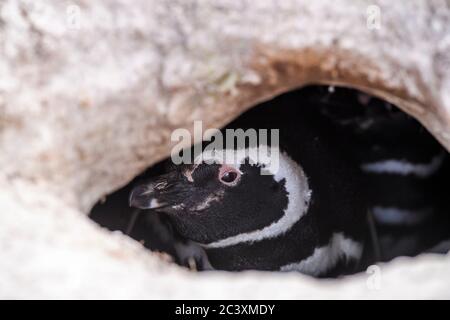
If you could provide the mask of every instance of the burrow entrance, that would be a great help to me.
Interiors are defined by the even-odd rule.
[[[424,127],[416,120],[389,103],[354,89],[326,86],[309,86],[277,97],[268,102],[258,105],[241,115],[248,121],[264,112],[284,113],[286,108],[312,108],[321,120],[320,126],[332,126],[351,138],[351,145],[343,141],[342,152],[350,153],[363,177],[368,198],[369,218],[364,252],[365,262],[363,267],[382,261],[388,261],[401,256],[415,256],[424,252],[443,253],[450,251],[450,208],[444,192],[449,188],[450,161],[448,153]],[[169,161],[165,160],[151,167],[123,188],[111,194],[97,204],[90,213],[90,217],[100,225],[111,230],[119,230],[140,242],[148,249],[158,252],[178,264],[197,270],[203,267],[195,257],[198,253],[184,246],[185,241],[177,233],[170,221],[164,214],[149,210],[141,211],[129,207],[128,200],[132,188],[139,182],[164,173]]]

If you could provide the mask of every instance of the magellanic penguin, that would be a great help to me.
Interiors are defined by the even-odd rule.
[[[130,194],[130,205],[142,209],[151,209],[166,214],[175,228],[182,236],[195,242],[204,248],[211,268],[232,271],[247,270],[296,271],[315,276],[324,277],[353,272],[362,254],[366,223],[366,204],[364,188],[356,167],[346,155],[346,149],[350,143],[345,137],[318,118],[311,108],[300,105],[292,105],[288,98],[278,97],[276,103],[271,101],[251,110],[232,123],[226,128],[280,129],[278,170],[261,175],[261,169],[270,170],[265,163],[247,156],[252,146],[242,149],[225,150],[236,155],[236,163],[211,163],[207,161],[195,164],[178,165],[168,172],[136,186]],[[260,144],[253,148],[262,148]]]
[[[338,130],[342,130],[353,137],[353,153],[357,164],[366,182],[369,211],[375,223],[380,253],[377,260],[386,261],[398,256],[413,256],[423,252],[449,237],[448,201],[446,196],[448,171],[448,153],[424,127],[416,120],[388,102],[370,96],[364,93],[344,88],[335,88],[329,92],[324,88],[311,88],[298,99],[316,103],[321,114],[328,119]]]
[[[319,110],[337,126],[346,131],[355,138],[353,151],[358,164],[368,182],[370,210],[379,224],[394,226],[412,226],[417,225],[432,217],[438,207],[440,192],[434,187],[440,185],[437,181],[442,170],[447,153],[431,135],[414,119],[389,103],[369,96],[363,93],[352,93],[347,89],[337,87],[332,94],[323,96],[319,104]]]

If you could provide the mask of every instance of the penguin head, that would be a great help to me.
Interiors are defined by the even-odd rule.
[[[310,195],[307,179],[301,167],[284,154],[272,149],[272,154],[280,158],[277,167],[270,165],[267,160],[252,156],[254,149],[225,150],[226,155],[232,154],[232,157],[225,157],[226,161],[217,158],[205,157],[193,164],[179,165],[170,171],[136,186],[130,194],[130,205],[142,209],[150,209],[167,214],[177,231],[184,237],[204,245],[208,245],[226,242],[228,245],[242,241],[255,241],[267,237],[273,237],[286,231],[307,211]]]

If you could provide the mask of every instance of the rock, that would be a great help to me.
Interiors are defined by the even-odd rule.
[[[0,5],[0,141],[0,252],[0,298],[312,298],[386,297],[449,298],[449,257],[428,255],[415,259],[400,259],[381,268],[383,278],[379,291],[367,282],[371,275],[361,275],[342,280],[320,282],[297,274],[222,273],[194,274],[169,265],[127,237],[102,230],[85,215],[97,200],[127,183],[144,169],[170,153],[170,133],[177,127],[193,128],[193,120],[203,120],[205,127],[220,127],[253,105],[282,92],[310,83],[323,83],[355,87],[390,101],[418,119],[449,150],[450,144],[450,9],[448,1],[415,0],[406,2],[378,1],[320,1],[292,0],[279,3],[270,0],[166,1],[149,2],[144,0],[96,2],[78,0],[70,2],[5,0]]]

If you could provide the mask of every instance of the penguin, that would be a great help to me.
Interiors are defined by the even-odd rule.
[[[232,271],[257,270],[289,272],[294,271],[317,277],[330,277],[354,272],[359,268],[367,232],[367,204],[365,188],[361,175],[348,150],[351,142],[346,134],[338,130],[318,116],[317,107],[293,104],[289,94],[270,101],[250,110],[226,127],[228,129],[244,129],[259,128],[279,130],[279,145],[264,144],[260,141],[255,145],[247,145],[242,148],[220,150],[233,156],[234,162],[225,162],[220,159],[209,159],[205,153],[202,162],[177,165],[163,174],[138,183],[130,193],[129,202],[130,206],[166,216],[178,234],[204,250],[206,261],[201,262],[205,269]],[[265,160],[253,157],[262,148],[278,155],[278,168],[272,168]]]
[[[366,182],[369,210],[378,231],[379,245],[382,255],[378,258],[382,261],[388,261],[397,256],[414,256],[450,236],[448,230],[449,223],[448,208],[445,198],[445,177],[448,173],[448,153],[419,122],[390,103],[370,96],[364,93],[344,88],[329,90],[325,88],[314,88],[303,94],[302,100],[316,103],[321,114],[328,119],[332,125],[346,132],[353,137],[353,156]]]

